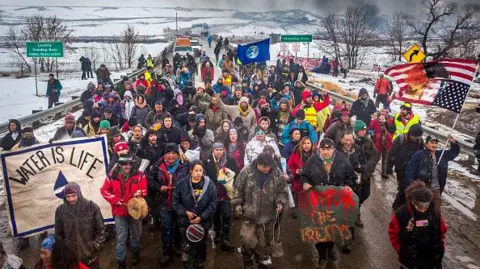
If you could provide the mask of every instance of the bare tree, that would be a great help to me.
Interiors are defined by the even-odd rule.
[[[133,26],[129,25],[128,25],[126,29],[124,29],[121,35],[122,41],[123,58],[125,61],[128,68],[131,68],[133,64],[135,58],[138,51],[139,34],[135,30]]]
[[[22,39],[21,33],[18,28],[19,27],[14,26],[10,26],[7,32],[6,37],[6,47],[12,54],[12,59],[11,61],[13,65],[19,66],[19,65],[23,67],[24,66],[27,70],[31,72],[31,67],[26,58],[22,52],[21,48],[25,42],[26,41]]]
[[[404,44],[407,38],[408,30],[406,19],[406,15],[400,12],[398,12],[393,15],[391,20],[388,21],[383,31],[387,38],[388,44],[392,50],[393,59],[400,61],[403,53],[404,48]]]
[[[123,69],[124,65],[124,52],[122,43],[116,42],[109,42],[106,47],[106,51],[108,54],[108,58],[112,60],[114,64],[116,69]]]
[[[320,32],[320,37],[321,35],[322,39],[328,41],[329,44],[326,46],[333,48],[334,52],[333,50],[332,56],[333,56],[338,59],[341,59],[339,44],[340,42],[339,29],[338,31],[339,25],[339,21],[338,17],[334,14],[331,14],[322,20],[321,24],[325,30],[324,32]]]

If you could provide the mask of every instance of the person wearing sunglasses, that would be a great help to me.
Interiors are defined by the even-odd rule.
[[[423,182],[416,180],[406,189],[406,194],[407,204],[402,206],[393,214],[388,231],[390,240],[393,247],[399,255],[400,269],[416,268],[417,269],[441,269],[443,257],[445,252],[445,235],[447,231],[447,227],[442,217],[436,213],[432,202],[434,196],[431,190]]]

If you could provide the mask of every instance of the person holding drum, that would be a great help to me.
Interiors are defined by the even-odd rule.
[[[183,247],[183,251],[182,260],[184,269],[203,268],[206,260],[207,250],[207,241],[206,232],[210,227],[216,210],[217,200],[217,195],[215,182],[208,177],[204,175],[205,166],[201,161],[198,160],[191,162],[189,167],[190,175],[181,179],[175,189],[173,200],[173,206],[179,217],[180,230],[182,235]]]

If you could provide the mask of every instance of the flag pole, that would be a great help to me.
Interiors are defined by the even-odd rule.
[[[463,112],[463,108],[470,92],[472,87],[471,88],[471,84],[473,84],[473,80],[475,79],[475,75],[474,75],[472,79],[472,81],[469,88],[464,101],[462,104],[461,110],[460,111],[457,115],[455,120],[453,124],[449,135],[446,142],[445,147],[444,147],[437,163],[437,165],[441,163],[440,162],[442,159],[447,147],[450,143],[450,138],[453,134],[453,132],[462,112]],[[474,73],[475,74],[478,70],[478,65],[477,68]]]

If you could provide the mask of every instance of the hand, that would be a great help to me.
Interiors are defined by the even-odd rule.
[[[161,186],[161,190],[160,188],[161,192],[166,192],[170,189],[169,188],[168,186]]]
[[[277,207],[276,210],[278,213],[282,212],[284,207],[282,203],[277,203]]]
[[[284,179],[287,183],[288,182],[290,178],[289,177],[288,175],[284,175]]]
[[[301,175],[303,171],[302,169],[297,169],[296,171],[296,175]]]
[[[197,217],[198,216],[194,213],[189,211],[186,211],[187,218],[191,221]]]
[[[312,184],[311,186],[309,183],[305,183],[303,184],[303,188],[306,192],[307,191],[312,188]]]
[[[192,220],[190,220],[190,223],[193,224],[199,224],[201,222],[201,218],[199,217],[197,217]]]
[[[451,135],[450,135],[448,140],[449,140],[450,143],[455,143],[456,142],[455,138]]]
[[[235,212],[234,213],[235,217],[237,217],[237,218],[241,216],[243,214],[243,210],[241,205],[237,205],[235,208]]]
[[[354,191],[348,186],[343,187],[346,189],[344,190],[350,191],[348,192]]]
[[[135,198],[143,196],[141,194],[141,190],[137,190],[134,195]]]

